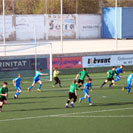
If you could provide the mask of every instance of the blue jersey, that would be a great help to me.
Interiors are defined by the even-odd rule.
[[[15,83],[15,86],[20,86],[21,78],[18,77],[14,79]]]
[[[115,70],[118,76],[120,73],[123,73],[123,69],[119,68],[115,68],[117,69]]]
[[[36,72],[36,76],[35,74],[34,79],[39,79],[39,78],[42,73],[43,72],[37,71]]]
[[[133,79],[133,74],[130,74],[127,79],[127,82],[131,83]]]
[[[92,84],[87,82],[84,84],[84,90],[89,90],[90,88],[91,86],[92,88]]]

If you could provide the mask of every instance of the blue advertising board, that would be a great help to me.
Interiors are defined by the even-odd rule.
[[[3,71],[10,71],[25,70],[34,70],[35,68],[35,59],[31,58],[33,59],[16,59],[4,60],[0,60],[0,69],[1,73]],[[40,68],[47,69],[47,58],[38,58],[37,61],[37,68]]]

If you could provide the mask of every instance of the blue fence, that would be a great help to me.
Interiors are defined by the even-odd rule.
[[[124,38],[133,38],[133,8],[126,8],[118,7],[117,10],[117,38],[123,39]],[[111,8],[102,8],[102,38],[115,38],[115,8],[113,7],[109,7]]]

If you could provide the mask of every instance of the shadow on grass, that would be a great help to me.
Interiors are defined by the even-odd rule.
[[[63,110],[66,108],[63,106],[61,107],[53,107],[49,108],[51,107],[47,108],[39,108],[25,109],[17,109],[19,110],[15,109],[17,110],[13,110],[3,111],[6,112],[24,112],[28,111],[26,112],[31,111],[41,111],[56,110]],[[73,108],[89,108],[87,107],[91,108],[89,107],[93,108],[91,107],[102,106],[111,106],[126,105],[132,105],[133,103],[133,102],[124,102],[122,103],[108,103],[104,104],[100,103],[92,104],[94,105],[90,106],[88,104],[81,106],[76,106]],[[72,109],[72,107],[70,107],[66,110],[71,109]],[[17,103],[20,104],[22,103]],[[28,102],[27,103],[28,105]]]
[[[50,96],[38,97],[22,97],[18,99],[15,100],[29,99],[42,99],[55,98],[60,98],[69,97],[65,95],[66,96]],[[14,100],[16,99],[10,98],[8,99],[10,100]]]
[[[33,111],[42,111],[53,110],[57,110],[64,109],[64,107],[55,107],[51,108],[39,108],[25,109],[20,109],[16,110],[18,109],[14,110],[4,111],[5,112],[20,112]]]
[[[125,105],[132,105],[133,103],[133,102],[122,102],[118,103],[97,103],[92,106],[112,106]]]
[[[24,104],[30,104],[43,103],[47,103],[44,101],[37,101],[39,102],[35,101],[37,102],[24,102],[12,103],[8,103],[8,105],[18,105],[21,104],[19,105]]]
[[[75,106],[75,108],[83,108],[90,107],[88,108],[92,107],[96,107],[100,106],[98,107],[103,106],[114,106],[127,105],[132,105],[133,103],[133,102],[122,102],[118,103],[95,103],[91,106],[88,104],[84,103],[84,105],[79,106]],[[82,104],[82,103],[81,102],[81,104]]]

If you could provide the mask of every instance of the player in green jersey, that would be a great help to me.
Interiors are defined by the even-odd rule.
[[[76,83],[80,84],[78,86],[79,90],[80,88],[84,83],[84,80],[86,76],[89,78],[89,76],[87,72],[86,73],[86,68],[83,68],[82,71],[80,71],[77,75],[75,79],[76,81],[78,78],[78,82]]]
[[[3,85],[0,89],[0,112],[2,112],[2,110],[3,104],[7,104],[8,90],[7,85],[8,83],[7,82],[3,82]]]
[[[110,87],[115,83],[114,78],[115,73],[116,74],[115,68],[116,69],[113,65],[112,70],[107,71],[107,78],[100,87],[102,88],[108,81],[111,81],[111,84],[109,84],[109,88]]]
[[[53,76],[55,83],[53,85],[54,88],[56,84],[59,84],[59,87],[61,87],[61,82],[58,76],[60,72],[57,70],[57,67],[55,67],[53,72]]]
[[[65,106],[67,109],[69,104],[69,102],[71,106],[74,107],[74,103],[76,102],[77,98],[77,87],[76,80],[74,80],[70,86],[69,93],[69,97]],[[70,100],[72,99],[74,100],[70,103]]]

